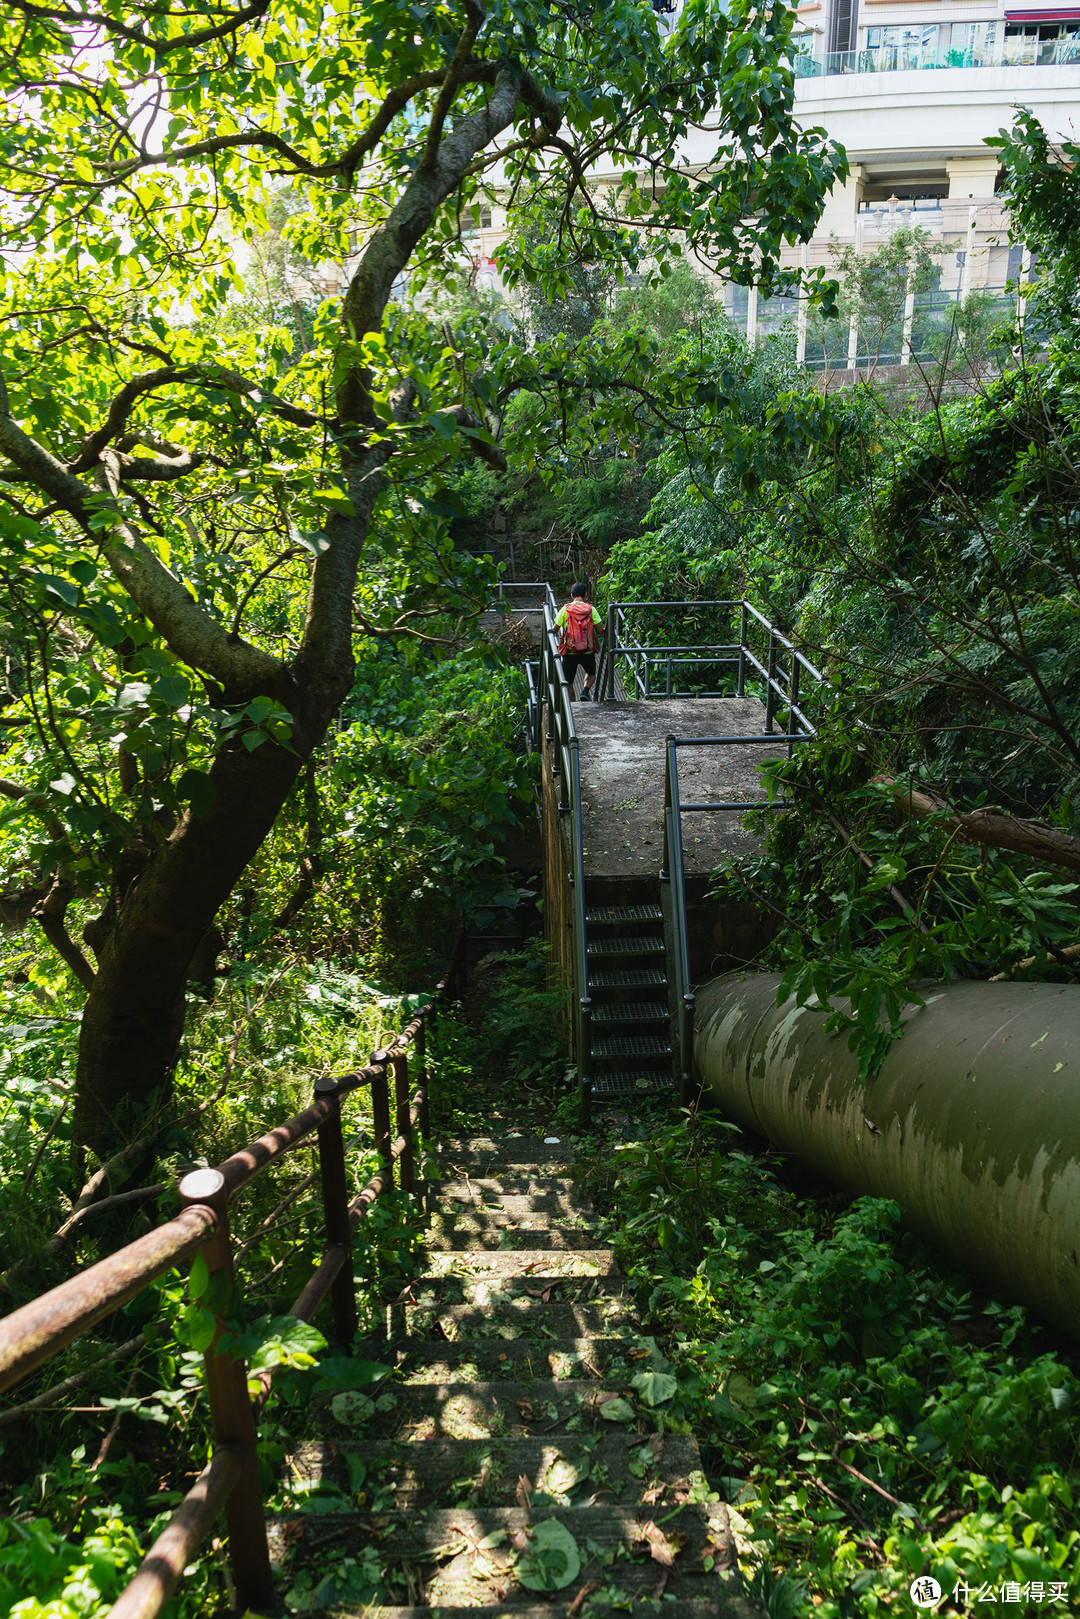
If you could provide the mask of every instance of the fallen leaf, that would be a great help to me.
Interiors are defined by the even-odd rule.
[[[668,1568],[673,1566],[675,1557],[687,1537],[680,1535],[668,1536],[651,1520],[640,1528],[638,1538],[649,1544],[651,1558],[663,1567]]]
[[[654,1486],[643,1492],[642,1497],[643,1504],[655,1505],[661,1501],[667,1489],[667,1483]]]
[[[543,1484],[546,1491],[556,1496],[565,1496],[588,1476],[589,1468],[587,1461],[580,1464],[572,1462],[561,1456],[552,1461],[544,1477]]]
[[[526,1474],[522,1474],[519,1478],[517,1485],[515,1498],[518,1506],[528,1509],[533,1489],[533,1485]]]
[[[518,1559],[515,1571],[519,1582],[529,1590],[545,1592],[561,1589],[570,1584],[580,1572],[581,1560],[576,1541],[568,1529],[556,1519],[549,1518],[538,1524],[530,1531],[527,1548]]]
[[[631,1423],[635,1422],[636,1416],[633,1408],[628,1401],[620,1397],[615,1397],[605,1401],[599,1405],[599,1413],[606,1421]]]

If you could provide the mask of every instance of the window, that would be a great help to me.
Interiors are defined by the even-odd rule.
[[[1068,21],[1060,23],[1006,23],[1004,60],[1007,65],[1034,66],[1068,65],[1080,62],[1080,22]]]
[[[937,54],[941,30],[938,24],[894,25],[869,27],[866,31],[866,49],[878,56],[873,65],[880,70],[903,69],[928,65]]]
[[[968,23],[954,23],[951,27],[951,33],[946,61],[949,66],[972,66],[993,65],[997,36],[998,23],[992,21]]]

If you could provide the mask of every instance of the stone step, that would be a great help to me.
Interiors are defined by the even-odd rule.
[[[396,1439],[414,1443],[438,1439],[483,1440],[500,1437],[515,1438],[552,1433],[602,1434],[617,1425],[602,1416],[602,1407],[617,1398],[628,1399],[616,1381],[538,1379],[526,1386],[513,1380],[440,1384],[396,1384],[340,1394],[321,1406],[324,1427],[333,1439],[351,1438],[368,1442]],[[629,1434],[652,1426],[651,1419],[643,1413],[618,1426]]]
[[[406,1282],[386,1299],[386,1308],[411,1313],[418,1309],[443,1309],[456,1305],[479,1306],[497,1315],[508,1310],[529,1311],[538,1299],[547,1307],[553,1303],[569,1305],[606,1297],[628,1300],[623,1282],[617,1275],[597,1276],[559,1276],[538,1272],[512,1275],[417,1277]]]
[[[580,1506],[531,1513],[523,1508],[450,1507],[428,1511],[324,1514],[305,1520],[294,1551],[294,1565],[303,1561],[308,1535],[320,1572],[326,1569],[329,1544],[334,1560],[361,1555],[367,1546],[377,1551],[389,1588],[420,1588],[420,1599],[443,1614],[454,1606],[491,1611],[506,1601],[510,1612],[536,1602],[513,1573],[518,1553],[515,1540],[542,1522],[554,1519],[572,1534],[581,1559],[580,1571],[565,1591],[570,1600],[582,1586],[597,1581],[626,1593],[635,1615],[650,1610],[641,1603],[652,1596],[711,1600],[714,1619],[727,1619],[725,1584],[716,1565],[731,1562],[734,1550],[726,1507],[688,1506],[665,1514],[661,1534],[685,1537],[668,1569],[654,1561],[643,1530],[654,1517],[650,1507]],[[669,1604],[665,1599],[656,1610],[665,1615]],[[712,1570],[705,1570],[705,1558],[712,1560]]]
[[[441,1188],[441,1202],[448,1211],[456,1212],[458,1208],[484,1208],[522,1214],[549,1212],[553,1215],[591,1215],[589,1207],[577,1194],[573,1180],[567,1177],[508,1174],[494,1177],[482,1176],[447,1180]]]
[[[640,1070],[596,1073],[591,1078],[594,1099],[605,1100],[629,1096],[670,1094],[674,1089],[674,1083],[669,1069]]]
[[[578,1336],[634,1335],[639,1331],[631,1300],[620,1295],[607,1294],[591,1299],[560,1301],[556,1290],[549,1301],[537,1309],[537,1301],[526,1292],[498,1296],[468,1303],[448,1303],[424,1299],[409,1307],[398,1306],[391,1309],[388,1344],[405,1344],[441,1331],[449,1342],[475,1342],[488,1339],[500,1339],[504,1342],[536,1342],[547,1346]],[[380,1360],[380,1353],[373,1352],[370,1358]]]
[[[454,1505],[515,1506],[521,1479],[561,1501],[640,1507],[648,1493],[650,1512],[668,1511],[685,1499],[702,1465],[696,1439],[682,1436],[654,1436],[647,1440],[622,1434],[604,1434],[597,1439],[580,1437],[468,1440],[445,1439],[423,1445],[382,1442],[377,1449],[358,1441],[315,1441],[300,1445],[287,1459],[291,1478],[314,1487],[325,1483],[348,1489],[348,1455],[361,1455],[367,1464],[363,1483],[370,1502],[376,1497],[400,1511],[416,1503]]]
[[[505,1134],[448,1138],[439,1144],[433,1156],[441,1162],[452,1164],[456,1155],[500,1157],[527,1165],[542,1165],[552,1173],[558,1172],[549,1168],[567,1155],[567,1144],[562,1141],[556,1144],[549,1143],[540,1135],[522,1132],[509,1132]]]
[[[611,1249],[540,1250],[492,1250],[476,1249],[436,1250],[426,1254],[427,1271],[421,1282],[446,1276],[503,1278],[520,1277],[542,1277],[546,1280],[574,1277],[598,1277],[618,1274],[617,1263]]]
[[[593,1025],[621,1025],[629,1023],[668,1023],[670,1016],[668,1004],[663,1001],[642,1001],[607,1004],[594,1007],[592,1014]]]
[[[489,1619],[592,1619],[600,1613],[609,1614],[616,1611],[607,1606],[601,1609],[561,1603],[540,1605],[515,1603],[478,1608],[474,1605],[463,1607],[440,1604],[436,1616],[430,1606],[405,1607],[376,1604],[360,1608],[334,1605],[321,1611],[330,1619],[478,1619],[479,1614]],[[642,1616],[653,1616],[657,1619],[761,1619],[762,1610],[739,1597],[724,1595],[717,1599],[664,1600],[641,1598],[638,1610]],[[626,1603],[620,1603],[619,1613],[628,1612]]]
[[[618,905],[589,907],[586,912],[586,922],[588,926],[659,922],[663,920],[663,913],[659,904],[640,904],[636,905]]]
[[[665,942],[661,935],[630,935],[588,939],[587,951],[588,957],[615,956],[635,956],[665,954]]]
[[[502,1211],[485,1210],[480,1212],[436,1217],[423,1237],[428,1252],[467,1249],[474,1251],[494,1250],[513,1251],[560,1251],[585,1249],[596,1243],[596,1235],[592,1230],[575,1227],[572,1222],[581,1216],[568,1216],[565,1222],[553,1222],[551,1215],[530,1213],[516,1217]]]
[[[571,1140],[564,1135],[557,1146],[540,1146],[552,1156],[543,1160],[529,1143],[497,1146],[481,1137],[473,1147],[460,1146],[438,1158],[435,1174],[444,1181],[473,1181],[477,1179],[514,1177],[523,1179],[531,1175],[534,1180],[545,1177],[569,1181],[574,1148]]]
[[[360,1357],[396,1367],[400,1380],[411,1383],[492,1378],[560,1379],[603,1376],[605,1368],[617,1367],[621,1374],[634,1366],[640,1354],[632,1341],[620,1336],[566,1336],[561,1338],[509,1340],[494,1338],[449,1340],[443,1337],[409,1339],[389,1346],[372,1340],[356,1349]]]

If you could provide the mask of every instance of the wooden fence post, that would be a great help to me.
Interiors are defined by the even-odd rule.
[[[413,1196],[415,1189],[415,1177],[413,1143],[413,1132],[410,1113],[408,1060],[406,1053],[402,1051],[394,1054],[391,1065],[394,1080],[397,1132],[404,1142],[400,1163],[400,1187],[406,1194]]]
[[[318,1128],[317,1134],[325,1235],[329,1246],[337,1245],[351,1250],[348,1186],[341,1123],[339,1079],[324,1076],[314,1086],[316,1097],[330,1096],[334,1102],[333,1110]],[[342,1347],[349,1348],[357,1329],[357,1314],[351,1252],[332,1283],[332,1301],[335,1337]]]
[[[429,1091],[430,1077],[427,1056],[427,1021],[430,1016],[434,1022],[434,1002],[424,1012],[415,1039],[415,1048],[417,1060],[417,1080],[420,1098],[419,1105],[419,1122],[422,1139],[427,1143],[430,1133]]]
[[[373,1123],[376,1148],[384,1171],[393,1186],[393,1163],[391,1125],[387,1076],[388,1051],[379,1050],[372,1053],[370,1061],[377,1071],[371,1083]]]
[[[215,1443],[232,1445],[240,1454],[242,1465],[240,1478],[226,1499],[225,1510],[231,1564],[239,1607],[265,1613],[276,1611],[276,1599],[269,1557],[258,1463],[256,1425],[247,1386],[244,1360],[216,1351],[223,1325],[216,1307],[217,1323],[213,1340],[204,1354],[206,1386]],[[219,1219],[212,1239],[201,1250],[212,1279],[223,1274],[231,1291],[233,1276],[228,1213],[228,1192],[224,1176],[216,1168],[193,1171],[180,1182],[179,1193],[183,1206],[202,1205],[212,1207]]]

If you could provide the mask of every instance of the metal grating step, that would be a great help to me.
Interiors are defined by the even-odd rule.
[[[670,1075],[659,1071],[625,1071],[599,1074],[592,1076],[592,1087],[594,1098],[611,1098],[634,1095],[667,1095],[674,1091],[674,1083]]]
[[[666,948],[662,936],[626,936],[607,939],[589,940],[587,947],[588,955],[632,955],[663,954]]]
[[[644,968],[600,969],[589,973],[589,990],[605,990],[609,991],[654,988],[663,988],[667,986],[667,977],[663,968],[657,967]]]
[[[586,921],[589,926],[598,925],[611,925],[625,923],[640,923],[659,922],[663,920],[663,913],[660,906],[655,904],[640,904],[642,905],[608,906],[587,909]]]
[[[619,1036],[596,1039],[593,1044],[593,1056],[598,1059],[609,1059],[629,1057],[648,1058],[667,1057],[671,1055],[671,1046],[665,1037],[657,1035],[640,1035],[636,1036]]]
[[[601,1005],[593,1007],[592,1019],[594,1026],[598,1024],[621,1024],[659,1022],[667,1022],[670,1015],[667,1003],[656,1001],[639,1001],[630,1003]]]

